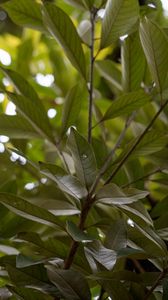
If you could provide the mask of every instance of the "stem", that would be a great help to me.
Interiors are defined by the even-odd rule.
[[[91,29],[91,37],[90,54],[90,78],[88,90],[89,94],[89,110],[88,127],[88,142],[91,143],[92,139],[92,123],[93,105],[93,86],[94,68],[94,43],[95,25],[95,21],[96,11],[94,7],[93,7],[90,13]]]
[[[107,184],[111,181],[121,168],[130,156],[132,153],[137,147],[152,126],[156,120],[168,103],[168,99],[161,107],[155,115],[149,124],[142,133],[136,141],[135,143],[128,152],[123,158],[118,165],[114,170],[109,179],[104,183]]]
[[[159,284],[160,280],[162,280],[166,275],[168,271],[167,269],[166,269],[162,271],[156,280],[153,285],[148,291],[143,300],[147,300],[151,295],[155,289]]]
[[[143,180],[150,177],[151,176],[160,172],[162,172],[162,170],[160,169],[156,169],[156,170],[141,177],[137,178],[137,179],[126,184],[121,187],[124,188],[125,188],[133,184]]]
[[[105,161],[99,172],[99,173],[96,178],[95,181],[92,186],[90,190],[90,194],[93,194],[101,178],[105,173],[109,167],[109,165],[118,147],[119,148],[121,144],[121,143],[125,136],[127,130],[134,116],[134,114],[132,114],[130,118],[128,118],[125,124],[124,128],[121,133],[115,145],[105,160]]]

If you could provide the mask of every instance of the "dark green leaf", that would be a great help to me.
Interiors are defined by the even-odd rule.
[[[47,27],[50,32],[60,43],[65,51],[67,55],[67,56],[73,65],[83,76],[85,79],[86,75],[85,58],[81,43],[80,38],[73,23],[69,17],[63,10],[56,6],[52,4],[48,3],[46,3],[43,8],[43,15],[44,21]]]
[[[138,1],[134,0],[108,0],[106,5],[104,18],[103,19],[102,29],[101,40],[101,48],[104,48],[108,46],[117,40],[119,37],[129,33],[129,32],[135,24],[138,19],[139,13],[139,8]]]
[[[91,300],[91,296],[88,284],[83,275],[82,274],[72,270],[63,270],[57,269],[52,266],[47,266],[48,271],[48,275],[52,283],[55,284],[58,289],[64,297],[65,299],[70,300],[74,299],[75,300]]]
[[[88,188],[92,185],[95,179],[96,175],[96,160],[91,145],[87,142],[85,138],[78,133],[77,131],[72,128],[71,127],[71,132],[69,137],[68,140],[68,147],[71,151],[75,166],[77,176],[84,185]]]
[[[93,241],[93,238],[92,238],[86,233],[79,229],[73,222],[69,221],[67,221],[67,225],[66,227],[67,231],[73,239],[74,240],[78,242],[89,242]]]

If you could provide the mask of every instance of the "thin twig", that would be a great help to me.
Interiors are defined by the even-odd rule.
[[[148,178],[153,175],[162,171],[160,168],[155,170],[154,171],[147,174],[141,177],[140,177],[135,180],[128,183],[124,185],[122,185],[122,188],[125,188],[129,186],[145,179]]]
[[[90,13],[91,29],[91,37],[90,54],[90,79],[88,88],[89,96],[89,110],[88,127],[88,142],[91,143],[92,139],[92,124],[93,106],[93,87],[94,69],[94,43],[95,25],[95,20],[96,12],[94,7],[93,7]]]
[[[148,291],[144,298],[143,299],[143,300],[147,300],[151,295],[155,289],[159,284],[159,283],[166,275],[168,271],[167,269],[166,269],[162,271],[156,280],[153,285]]]
[[[119,148],[125,136],[126,132],[128,128],[131,123],[132,119],[133,121],[134,114],[132,114],[127,120],[125,124],[124,128],[121,133],[115,145],[109,154],[106,158],[104,163],[99,172],[99,173],[96,178],[95,181],[92,186],[90,190],[90,194],[93,194],[101,178],[105,173],[109,167],[109,165],[118,147]]]
[[[142,133],[136,141],[134,145],[132,146],[128,152],[123,158],[118,165],[114,170],[109,179],[104,183],[107,184],[111,181],[121,168],[130,156],[132,153],[137,147],[152,126],[168,103],[168,99],[161,107],[155,115],[149,124]]]

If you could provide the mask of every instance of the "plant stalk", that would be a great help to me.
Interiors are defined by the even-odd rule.
[[[166,269],[162,271],[156,280],[153,285],[148,291],[144,298],[143,299],[143,300],[147,300],[152,294],[155,289],[159,284],[159,283],[163,278],[164,280],[164,278],[166,275],[168,271],[167,269]]]
[[[110,183],[111,181],[121,168],[137,147],[151,128],[156,120],[168,103],[168,99],[160,108],[151,121],[139,137],[136,141],[134,145],[132,146],[128,152],[123,158],[118,165],[114,170],[110,177],[109,178],[105,183],[106,184]]]

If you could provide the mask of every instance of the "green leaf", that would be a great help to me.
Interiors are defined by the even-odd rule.
[[[91,266],[92,270],[95,271],[97,270],[96,261],[107,269],[111,271],[114,266],[116,262],[117,257],[116,252],[103,246],[101,243],[102,242],[95,241],[93,242],[88,244],[85,248],[86,258],[87,256],[88,261]]]
[[[39,135],[27,120],[26,120],[22,117],[18,115],[14,116],[12,116],[4,114],[0,114],[0,122],[1,134],[8,136],[11,138],[20,139],[26,139],[39,138]]]
[[[124,281],[139,282],[141,283],[142,281],[140,277],[135,273],[130,271],[125,270],[121,271],[106,271],[98,272],[94,274],[89,276],[89,278],[97,280],[117,281],[115,280],[122,281],[120,280]]]
[[[126,38],[122,43],[121,53],[122,65],[122,81],[123,89],[125,92],[129,92],[140,89],[141,84],[143,78],[145,70],[145,58],[141,45],[140,41],[139,36],[136,32]]]
[[[0,203],[2,204],[10,210],[19,215],[27,219],[51,226],[56,225],[60,227],[61,226],[62,228],[62,225],[58,218],[46,210],[27,201],[22,198],[12,194],[4,193],[0,193]]]
[[[148,18],[144,18],[142,22],[140,24],[140,37],[142,45],[148,64],[152,77],[156,84],[157,88],[161,94],[163,91],[168,72],[168,59],[167,52],[168,44],[168,40],[165,34],[159,26],[152,21],[147,19]]]
[[[51,127],[47,116],[46,112],[42,110],[40,105],[38,105],[34,102],[27,98],[21,95],[17,95],[9,92],[7,92],[7,94],[10,99],[16,106],[19,112],[32,126],[41,137],[49,139],[52,143],[55,143],[52,133]]]
[[[132,296],[131,295],[128,291],[123,284],[116,280],[116,281],[114,280],[112,285],[111,283],[107,281],[103,281],[102,284],[103,287],[110,297],[114,300],[124,299],[125,300],[133,300]]]
[[[64,134],[69,127],[73,125],[75,125],[75,123],[79,115],[81,107],[81,102],[82,92],[81,88],[78,83],[78,85],[75,85],[68,93],[66,97],[65,102],[63,107],[62,122],[62,134]]]
[[[11,19],[17,24],[22,26],[36,29],[42,31],[46,30],[45,29],[43,25],[41,11],[41,5],[33,0],[11,0],[1,5],[8,13]]]
[[[81,199],[85,198],[87,195],[87,191],[86,189],[80,182],[77,178],[67,173],[61,168],[55,165],[42,163],[40,162],[41,173],[48,177],[49,178],[53,181],[57,183],[60,189],[65,192],[74,197],[74,198]]]
[[[80,38],[73,23],[69,17],[63,10],[53,4],[47,3],[43,6],[43,15],[44,21],[49,31],[59,42],[62,46],[65,51],[67,56],[75,68],[82,74],[84,78],[86,77],[86,73],[85,58],[83,50],[81,43]]]
[[[110,45],[118,39],[119,37],[129,33],[133,26],[137,22],[139,15],[139,8],[138,1],[136,0],[108,0],[106,5],[104,18],[103,19],[102,29],[101,40],[101,48],[104,48]]]
[[[135,202],[125,205],[121,205],[120,208],[125,214],[135,222],[139,224],[139,223],[141,224],[142,223],[144,227],[144,221],[146,224],[150,224],[148,225],[153,226],[153,222],[147,210],[143,204],[142,202],[138,201],[139,202]]]
[[[96,196],[96,200],[99,202],[106,204],[113,205],[120,205],[129,204],[137,201],[146,197],[149,193],[148,191],[143,191],[133,188],[125,189],[121,190],[116,184],[111,183],[104,186],[104,187],[99,190]]]
[[[66,300],[91,300],[91,296],[88,284],[83,275],[80,273],[76,271],[70,270],[65,270],[57,269],[52,266],[47,266],[48,274],[49,278],[53,284],[55,284],[58,289]]]
[[[8,79],[12,81],[17,92],[30,99],[30,101],[35,102],[37,106],[38,104],[44,111],[44,108],[35,90],[34,89],[24,77],[17,72],[13,70],[5,68],[4,68],[0,66],[0,70],[2,70],[5,75],[6,75]]]
[[[88,188],[92,185],[95,179],[97,171],[96,168],[96,160],[91,145],[87,142],[85,138],[78,133],[75,129],[71,128],[71,132],[69,137],[68,140],[68,147],[71,151],[75,166],[77,176],[84,185]]]
[[[120,116],[125,115],[131,114],[134,111],[140,108],[150,101],[150,96],[145,93],[144,91],[140,90],[138,91],[132,92],[124,94],[119,97],[114,101],[113,101],[111,105],[106,112],[103,117],[102,121],[108,120],[109,119],[113,119]]]
[[[79,229],[73,222],[69,221],[67,221],[67,225],[66,227],[67,231],[73,239],[74,241],[81,242],[89,242],[93,241],[93,238],[92,238],[86,233]]]
[[[54,298],[50,297],[52,296],[46,295],[43,293],[37,290],[28,288],[20,288],[12,286],[8,287],[9,291],[19,299],[22,300],[51,300]]]
[[[111,249],[117,251],[120,249],[125,248],[127,245],[127,237],[126,224],[125,220],[121,219],[113,222],[110,227],[106,234],[105,243],[105,245],[106,247]]]
[[[168,297],[168,280],[166,277],[163,281],[163,298],[161,299],[166,300]]]
[[[97,71],[98,69],[99,74],[104,78],[116,88],[120,91],[122,91],[121,78],[121,73],[120,69],[119,69],[117,64],[110,60],[106,59],[107,60],[98,61],[97,60],[95,64]]]

